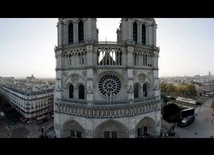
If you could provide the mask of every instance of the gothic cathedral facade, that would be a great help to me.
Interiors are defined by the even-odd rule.
[[[154,18],[122,18],[115,35],[117,35],[117,42],[98,41],[98,31],[96,23],[97,18],[58,18],[57,29],[58,44],[55,48],[56,68],[56,77],[54,101],[54,125],[55,133],[57,138],[138,138],[148,136],[156,137],[160,135],[161,127],[161,108],[159,84],[158,67],[159,47],[156,47],[156,30],[157,26]]]

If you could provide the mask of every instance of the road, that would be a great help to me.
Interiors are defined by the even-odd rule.
[[[0,138],[38,138],[41,134],[40,130],[42,127],[47,128],[53,126],[53,118],[39,125],[36,124],[36,122],[30,124],[24,123],[19,120],[14,124],[13,125],[13,121],[4,109],[1,103],[5,101],[0,98],[0,111],[3,111],[5,114],[5,118],[0,118]]]
[[[195,113],[196,113],[195,120],[192,124],[186,127],[180,128],[181,127],[176,127],[175,130],[176,133],[179,138],[209,138],[212,136],[214,136],[214,122],[213,124],[211,123],[212,115],[212,110],[210,106],[211,106],[212,98],[210,98],[204,102],[205,103],[198,107],[197,106]]]

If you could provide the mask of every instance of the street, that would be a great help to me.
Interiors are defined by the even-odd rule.
[[[181,127],[176,127],[175,130],[176,133],[178,138],[209,138],[212,136],[214,136],[214,124],[211,124],[211,120],[213,116],[212,115],[212,110],[210,106],[211,106],[212,99],[211,98],[207,100],[200,106],[198,107],[197,108],[195,112],[196,116],[195,115],[195,120],[193,123],[186,127],[180,128]]]
[[[5,110],[2,106],[2,102],[4,102],[5,101],[0,99],[0,111],[3,111],[5,114],[5,118],[0,118],[0,138],[37,138],[41,135],[41,131],[40,130],[42,127],[47,128],[49,128],[53,126],[53,118],[52,118],[49,120],[38,125],[37,126],[36,122],[29,124],[22,122],[19,120],[14,123],[13,122]]]

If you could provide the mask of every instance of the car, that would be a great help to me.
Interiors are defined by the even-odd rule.
[[[189,116],[184,118],[176,124],[178,125],[176,126],[180,127],[184,127],[189,126],[192,122],[193,124],[194,119],[195,121],[195,116],[193,115],[191,116]]]
[[[43,123],[43,120],[40,120],[35,124],[39,125]]]

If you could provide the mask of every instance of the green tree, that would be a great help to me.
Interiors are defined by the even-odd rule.
[[[166,92],[166,86],[167,84],[163,82],[162,81],[159,85],[159,86],[161,90],[161,91]]]
[[[169,101],[169,99],[165,96],[167,95],[161,94],[161,97],[164,103],[170,102]]]
[[[186,85],[181,85],[180,91],[182,95],[183,93],[183,95],[187,94],[187,92]]]
[[[198,94],[197,93],[197,91],[195,85],[191,84],[187,84],[189,85],[186,85],[186,88],[187,94],[192,95]]]
[[[167,84],[166,86],[166,90],[168,93],[175,92],[175,86],[172,84]]]

